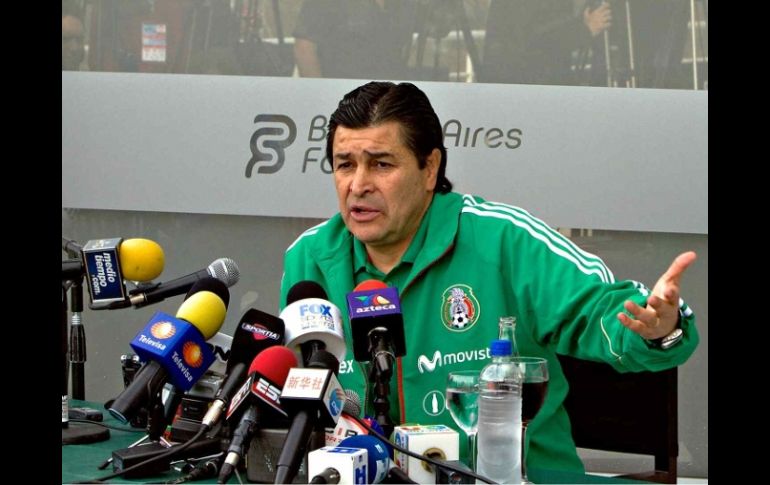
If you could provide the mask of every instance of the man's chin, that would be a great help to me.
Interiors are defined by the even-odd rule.
[[[348,228],[355,238],[365,244],[370,245],[376,245],[380,240],[382,236],[380,232],[366,229],[363,229],[354,224],[352,226],[348,226]]]

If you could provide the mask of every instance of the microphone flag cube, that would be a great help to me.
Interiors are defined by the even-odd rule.
[[[168,373],[171,382],[183,391],[188,391],[215,360],[214,354],[198,329],[190,323],[162,312],[156,312],[146,325],[129,344],[143,361],[153,360],[161,364]]]
[[[339,484],[367,484],[367,476],[368,452],[364,449],[359,448],[337,447],[324,447],[313,451],[308,454],[308,477],[311,478],[321,473],[328,468],[332,468],[338,471],[340,478]]]
[[[411,426],[395,426],[394,431],[394,442],[401,447],[418,454],[431,456],[446,461],[459,459],[459,433],[444,425],[413,425]],[[394,454],[395,465],[408,474],[410,478],[418,483],[435,483],[435,474],[424,462],[396,450]]]
[[[368,333],[376,327],[385,327],[390,331],[396,357],[405,355],[404,333],[402,311],[397,288],[391,287],[355,291],[347,294],[347,302],[352,334],[354,357],[356,361],[369,361],[371,357],[368,346],[369,342]]]
[[[105,304],[125,299],[125,287],[119,259],[118,248],[123,238],[113,238],[109,239],[89,240],[82,250],[88,283],[88,287],[92,304]]]
[[[320,412],[321,427],[335,427],[342,412],[344,402],[346,398],[344,391],[334,373],[330,370],[318,368],[292,368],[288,375],[280,396],[280,400],[283,408],[291,417],[304,409],[314,409]]]

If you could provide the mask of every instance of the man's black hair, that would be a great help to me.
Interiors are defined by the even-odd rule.
[[[411,83],[376,82],[372,81],[353,90],[345,95],[330,118],[327,136],[326,153],[329,162],[333,163],[332,152],[333,139],[338,126],[354,129],[369,127],[392,121],[399,122],[404,143],[416,156],[420,169],[425,168],[428,157],[435,147],[441,152],[441,161],[438,169],[435,193],[449,193],[452,189],[452,184],[445,176],[447,157],[447,152],[443,142],[443,133],[439,119],[425,93]]]

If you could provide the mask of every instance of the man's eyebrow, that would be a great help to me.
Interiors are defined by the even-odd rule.
[[[365,152],[369,158],[379,158],[392,157],[393,155],[392,153],[387,151],[377,152],[373,152],[365,151]]]
[[[376,152],[371,152],[365,150],[364,153],[368,159],[378,158],[393,157],[393,153],[388,151]],[[349,160],[352,156],[350,152],[338,152],[333,155],[333,159]]]

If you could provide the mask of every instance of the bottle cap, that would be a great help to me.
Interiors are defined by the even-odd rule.
[[[490,347],[490,354],[492,357],[499,356],[508,356],[512,354],[512,345],[511,341],[502,339],[504,340],[492,340]]]

